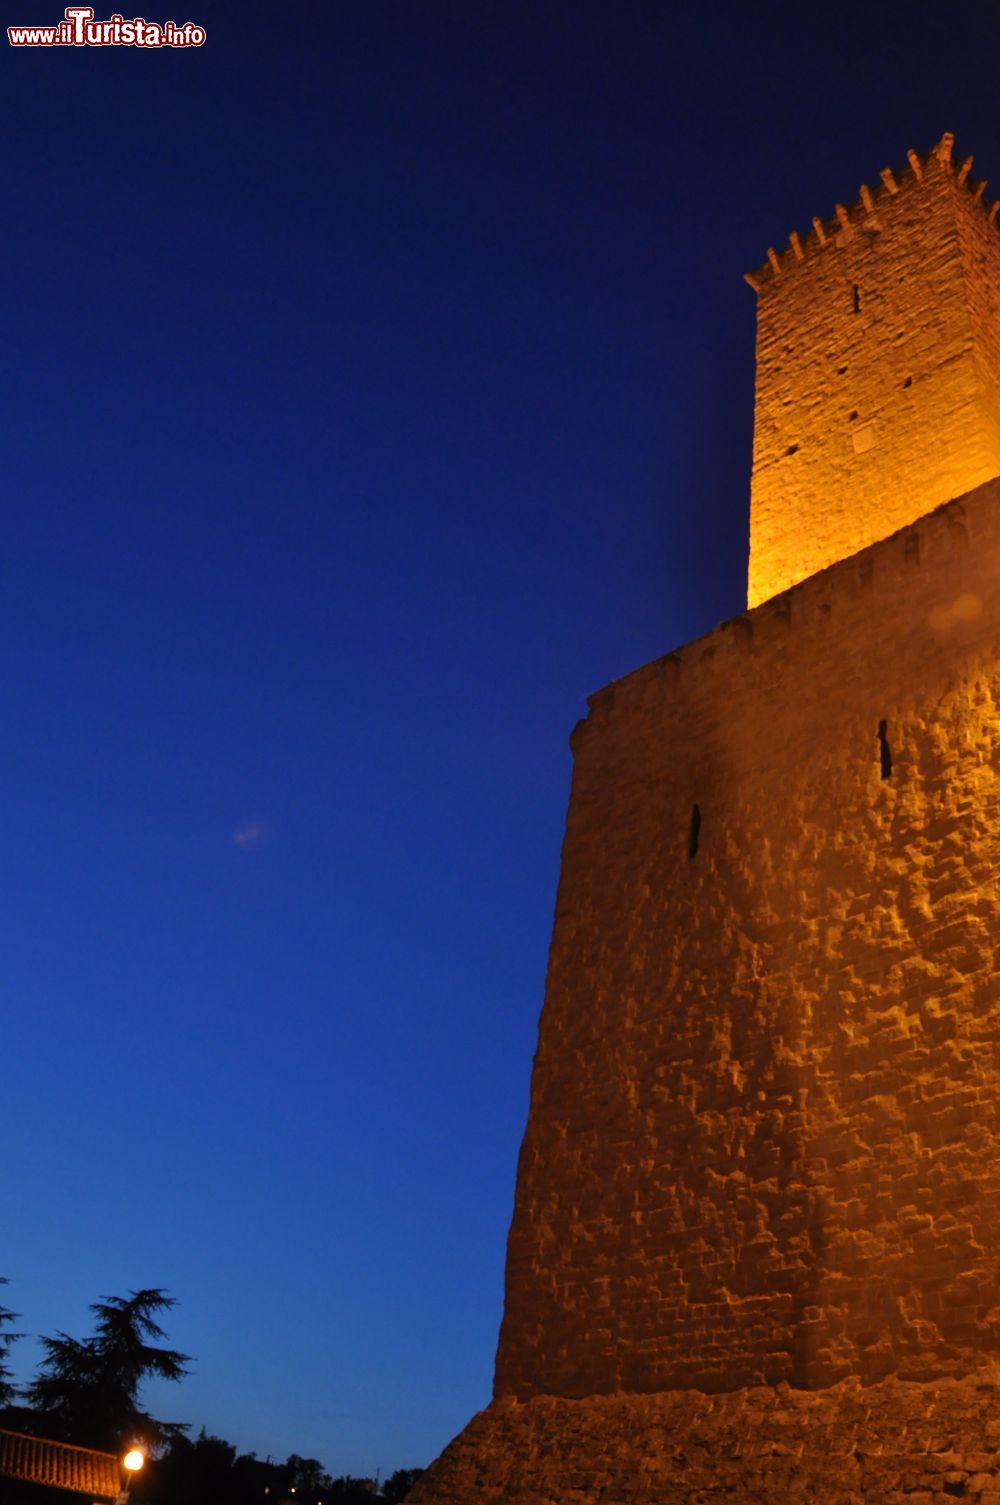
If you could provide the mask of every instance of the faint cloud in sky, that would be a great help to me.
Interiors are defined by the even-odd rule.
[[[242,849],[259,847],[264,841],[266,834],[265,827],[258,821],[248,820],[242,822],[234,829],[232,837],[233,843]]]

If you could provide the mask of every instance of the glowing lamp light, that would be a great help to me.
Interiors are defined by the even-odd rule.
[[[123,1466],[128,1472],[133,1473],[139,1470],[143,1467],[145,1461],[143,1452],[137,1448],[131,1448],[124,1456],[122,1460]]]

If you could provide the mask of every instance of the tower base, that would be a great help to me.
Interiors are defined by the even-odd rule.
[[[867,1387],[852,1379],[822,1391],[800,1391],[781,1384],[716,1395],[693,1391],[597,1396],[576,1400],[543,1396],[521,1403],[495,1403],[476,1416],[429,1469],[408,1498],[408,1505],[649,1505],[706,1505],[719,1500],[744,1505],[940,1505],[953,1500],[1000,1501],[1000,1367],[965,1377],[924,1383],[891,1379]]]

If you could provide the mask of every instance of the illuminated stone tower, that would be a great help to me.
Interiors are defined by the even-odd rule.
[[[912,151],[905,173],[883,172],[877,193],[863,185],[859,203],[850,211],[839,204],[833,221],[816,220],[805,241],[795,234],[782,256],[770,249],[767,263],[746,278],[758,293],[756,402],[748,602],[751,607],[913,521],[945,502],[1000,473],[1000,249],[996,203],[988,214],[982,205],[983,182],[969,188],[970,157],[956,173],[951,163],[952,137],[948,134],[925,160]]]
[[[413,1494],[414,1501],[690,1505],[713,1498],[836,1505],[1000,1495],[1000,1142],[1000,230],[948,138],[881,182],[749,277],[760,302],[748,613],[596,694],[573,738],[574,773],[529,1118],[520,1158],[493,1403],[450,1445]]]

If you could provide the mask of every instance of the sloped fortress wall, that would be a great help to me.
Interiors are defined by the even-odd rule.
[[[801,244],[756,275],[761,311],[750,595],[755,609],[599,692],[573,737],[574,772],[528,1125],[520,1155],[493,1403],[453,1442],[411,1495],[415,1503],[701,1505],[708,1499],[927,1504],[965,1494],[1000,1497],[1000,1127],[1000,333],[999,233],[944,142],[885,185],[877,243]],[[866,276],[872,323],[848,352],[874,440],[845,448],[828,384],[844,362],[825,294],[892,246],[897,268]],[[911,299],[898,370],[892,333],[907,279],[920,280],[930,338]],[[770,457],[795,442],[807,456],[797,471]],[[799,320],[812,319],[810,342],[786,352]],[[921,268],[910,257],[916,231],[925,237]]]
[[[737,1500],[803,1498],[825,1480],[837,1505],[877,1477],[880,1499],[945,1498],[1000,1474],[983,1426],[1000,1392],[1000,618],[1000,481],[993,482],[607,689],[574,735],[575,766],[549,972],[510,1239],[494,1402],[439,1459],[412,1498],[417,1502],[700,1500],[703,1487]]]
[[[508,1252],[506,1306],[496,1364],[497,1396],[575,1395],[697,1387],[709,1391],[783,1381],[815,1388],[848,1376],[926,1378],[966,1373],[1000,1348],[1000,485],[997,481],[601,692],[575,736],[575,764],[547,986]]]
[[[542,1396],[522,1405],[496,1403],[474,1418],[407,1498],[408,1505],[474,1505],[478,1502],[516,1502],[520,1505],[704,1505],[732,1501],[739,1505],[953,1505],[956,1498],[983,1505],[1000,1500],[1000,1376],[996,1372],[973,1381],[945,1381],[933,1386],[885,1381],[869,1388],[848,1380],[819,1393],[766,1386],[715,1396],[692,1390],[649,1395],[601,1396],[578,1400]]]
[[[863,187],[859,201],[820,221],[747,278],[758,293],[756,401],[748,599],[751,607],[1000,473],[1000,241],[996,205],[984,207],[984,184],[971,179],[971,157],[958,167],[952,162],[952,137],[948,135],[924,158],[912,152],[904,171],[885,170],[875,188]]]

